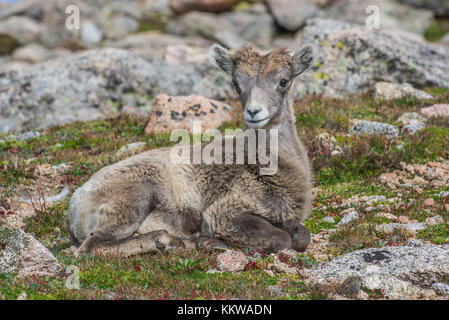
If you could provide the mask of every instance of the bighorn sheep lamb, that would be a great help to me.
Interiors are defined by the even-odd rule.
[[[241,100],[246,133],[249,129],[278,129],[278,168],[276,174],[262,176],[258,170],[263,166],[258,162],[254,164],[175,164],[170,161],[170,148],[154,149],[128,158],[100,170],[73,193],[66,219],[66,226],[74,244],[79,245],[76,254],[114,254],[125,256],[176,247],[199,248],[214,245],[227,244],[257,248],[269,252],[274,252],[287,248],[304,251],[310,240],[310,232],[300,223],[309,215],[311,208],[311,172],[306,149],[297,136],[294,114],[287,94],[294,78],[306,70],[313,63],[313,49],[307,45],[292,54],[284,49],[278,49],[266,54],[261,54],[248,47],[231,52],[216,44],[209,49],[210,58],[215,65],[230,75]],[[236,137],[225,136],[222,141]]]

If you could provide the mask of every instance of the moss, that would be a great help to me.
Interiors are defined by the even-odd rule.
[[[13,38],[9,36],[4,34],[0,34],[0,55],[4,55],[11,54],[20,44]]]
[[[159,31],[164,32],[166,28],[166,23],[165,21],[169,18],[163,15],[154,15],[154,14],[150,16],[149,15],[145,16],[139,23],[137,32]]]
[[[439,19],[434,21],[426,28],[426,29],[423,34],[424,38],[428,41],[433,41],[431,42],[439,41],[445,34],[449,32],[449,20],[447,19]]]

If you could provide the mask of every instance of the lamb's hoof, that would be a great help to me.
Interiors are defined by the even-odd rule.
[[[227,250],[228,248],[226,244],[220,240],[216,238],[206,237],[200,237],[195,240],[196,248],[198,250],[202,249],[211,250]]]
[[[185,249],[185,245],[183,241],[179,238],[169,234],[169,233],[164,230],[165,231],[161,231],[156,240],[156,248],[159,250],[170,250]]]
[[[297,250],[295,251],[301,252],[305,251],[309,244],[311,240],[311,235],[310,231],[306,229],[303,225],[298,224],[296,232],[297,231],[292,237],[292,249]]]

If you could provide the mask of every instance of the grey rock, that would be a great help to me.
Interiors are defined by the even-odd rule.
[[[335,219],[333,217],[329,216],[325,217],[321,220],[324,222],[330,223],[334,224],[335,223]]]
[[[439,193],[439,197],[442,199],[449,198],[449,191],[442,191]]]
[[[136,19],[132,18],[133,17],[119,15],[111,18],[107,16],[99,19],[99,24],[101,29],[104,36],[110,39],[116,39],[114,40],[120,39],[138,30],[139,25]]]
[[[356,251],[340,256],[321,266],[303,271],[310,281],[319,284],[327,284],[333,281],[343,281],[351,277],[360,277],[362,281],[361,286],[370,290],[381,290],[388,297],[392,299],[404,299],[421,296],[424,290],[429,289],[433,283],[446,281],[449,277],[449,246],[427,245],[418,247],[403,246],[365,249]]]
[[[404,125],[401,129],[401,131],[411,134],[415,134],[416,132],[425,128],[426,127],[425,123],[421,122],[413,122],[415,123],[411,123]]]
[[[11,233],[4,239],[0,239],[6,244],[0,255],[0,273],[16,273],[19,277],[40,276],[54,276],[61,268],[61,266],[56,259],[47,248],[46,248],[30,234],[26,233],[19,229],[11,230]]]
[[[271,42],[275,33],[275,24],[273,19],[269,14],[249,11],[238,11],[240,12],[224,13],[220,15],[221,19],[229,24],[233,33],[241,38],[243,43],[239,46],[250,44],[258,46],[262,48],[270,48]]]
[[[408,124],[418,122],[425,122],[427,119],[418,113],[414,112],[405,112],[395,121],[404,124]]]
[[[368,196],[368,202],[367,200],[366,204],[372,204],[374,202],[381,202],[386,200],[386,197],[383,195],[371,195],[373,196]]]
[[[23,292],[19,294],[17,298],[17,300],[27,300],[27,296],[26,292]]]
[[[104,1],[100,6],[100,14],[106,17],[126,16],[137,20],[141,19],[143,14],[143,10],[141,5],[137,1],[121,0],[114,0]],[[94,7],[99,5],[97,0],[88,0],[87,2],[90,6]]]
[[[316,93],[339,98],[351,93],[361,92],[373,87],[376,82],[383,81],[398,83],[409,83],[416,88],[427,86],[449,87],[449,47],[428,43],[416,35],[404,32],[389,30],[368,30],[364,27],[339,21],[314,18],[308,20],[302,35],[302,44],[313,44],[317,50],[316,58],[313,67],[298,77],[295,88],[294,96],[299,99],[310,93]]]
[[[444,283],[438,282],[436,282],[431,285],[432,289],[439,295],[449,295],[449,285]]]
[[[13,52],[12,57],[14,60],[23,61],[31,63],[36,63],[44,61],[50,58],[51,54],[48,49],[38,44],[33,43],[28,45],[18,48]]]
[[[397,127],[389,124],[371,121],[359,120],[354,125],[349,128],[349,133],[352,134],[358,135],[362,134],[385,135],[390,137],[394,137],[398,136],[399,131]]]
[[[449,46],[449,33],[445,34],[444,37],[439,41],[444,44],[448,44]]]
[[[431,22],[434,15],[432,11],[423,9],[416,9],[406,5],[403,5],[394,0],[360,0],[356,1],[346,0],[337,2],[326,9],[324,16],[329,19],[344,21],[359,24],[365,26],[369,14],[365,11],[368,6],[378,6],[380,15],[379,24],[379,28],[384,30],[387,29],[398,29],[421,34],[428,26]]]
[[[81,40],[83,44],[87,47],[90,47],[100,42],[101,41],[103,36],[101,31],[93,22],[89,21],[83,21],[82,25],[81,26]]]
[[[275,286],[271,285],[268,288],[268,289],[270,296],[274,297],[281,296],[283,293],[281,289]]]
[[[8,140],[23,141],[31,139],[38,138],[40,135],[41,134],[37,131],[29,131],[21,133],[14,135],[10,135],[8,136],[4,139],[0,139],[0,142],[3,142]]]
[[[415,247],[419,247],[423,245],[424,244],[421,240],[417,239],[410,239],[407,244],[408,246]]]
[[[110,49],[92,50],[64,58],[48,61],[29,68],[20,73],[0,76],[0,132],[6,132],[34,128],[43,128],[53,125],[80,120],[84,121],[117,115],[122,107],[125,94],[134,94],[145,98],[150,103],[157,94],[164,93],[174,96],[196,94],[219,100],[235,95],[225,74],[208,66],[201,69],[191,65],[169,65],[162,63],[151,63],[126,51]]]
[[[277,24],[286,29],[290,31],[295,31],[304,25],[307,19],[313,17],[318,13],[318,9],[315,4],[313,0],[266,0],[267,4],[275,19]]]
[[[211,274],[218,274],[223,272],[224,271],[220,271],[215,269],[210,269],[209,271],[208,269],[206,273]]]
[[[342,226],[351,222],[359,218],[359,214],[358,212],[354,210],[344,215],[342,219],[338,222],[337,226]]]
[[[173,13],[170,7],[170,0],[144,0],[144,2],[142,6],[143,13],[145,16],[161,18],[161,17],[166,21],[165,19],[173,15]]]
[[[411,223],[407,224],[395,223],[387,223],[389,224],[384,224],[378,225],[375,227],[376,231],[383,232],[389,234],[390,234],[397,230],[404,230],[408,232],[415,233],[421,230],[423,230],[427,228],[423,223]]]
[[[400,84],[385,82],[378,82],[375,86],[375,92],[374,94],[375,100],[385,100],[398,99],[407,96],[411,96],[417,99],[433,99],[433,96],[421,90],[415,89],[409,83]]]

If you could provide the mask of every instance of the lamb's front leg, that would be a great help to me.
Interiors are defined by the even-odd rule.
[[[266,252],[277,252],[286,248],[292,248],[292,239],[288,233],[276,227],[260,216],[256,212],[252,211],[250,203],[246,203],[244,198],[237,194],[229,194],[219,199],[202,214],[202,228],[201,235],[218,238],[228,244],[240,247],[250,247],[260,249]]]
[[[311,238],[310,231],[305,228],[300,222],[299,219],[294,218],[290,218],[283,222],[278,224],[273,224],[286,232],[291,236],[292,242],[292,249],[301,252],[305,251],[310,242]]]

